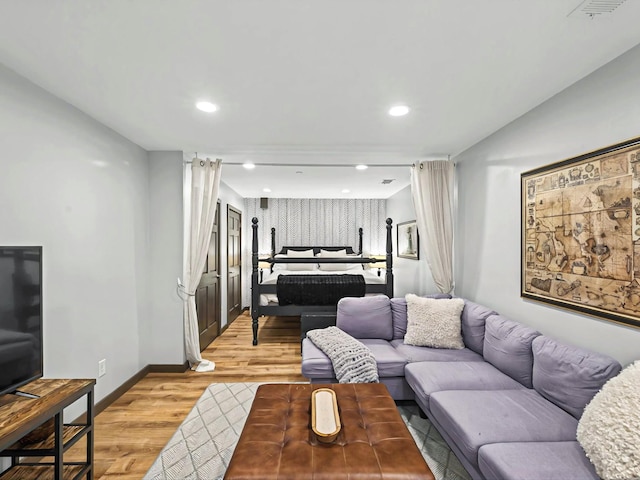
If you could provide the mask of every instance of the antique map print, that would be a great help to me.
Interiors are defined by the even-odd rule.
[[[523,199],[523,296],[528,296],[575,308],[597,315],[623,317],[622,321],[640,326],[640,190],[640,145],[635,145],[573,163],[564,162],[557,170],[552,167],[534,175],[522,174]]]

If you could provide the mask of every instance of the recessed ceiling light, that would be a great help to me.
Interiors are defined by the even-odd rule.
[[[344,189],[343,188],[342,193],[350,193],[350,190],[348,189]]]
[[[356,165],[355,169],[356,168],[358,170],[365,170],[369,167],[367,165],[361,164],[360,165]]]
[[[205,112],[210,113],[214,112],[218,110],[218,106],[210,102],[206,101],[200,101],[196,103],[196,107],[200,110]]]
[[[263,192],[268,193],[272,192],[271,191],[271,189],[269,188],[265,188],[264,187]]]
[[[251,170],[255,168],[255,165],[253,163],[249,162],[245,162],[243,165],[244,168],[248,170]]]
[[[405,105],[397,105],[390,108],[388,113],[392,116],[403,116],[409,113],[409,107]]]

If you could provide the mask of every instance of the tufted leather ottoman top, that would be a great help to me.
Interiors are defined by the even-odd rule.
[[[259,386],[248,417],[224,478],[230,480],[265,479],[291,480],[312,479],[316,480],[363,479],[434,479],[433,475],[423,458],[386,388],[383,384],[268,384]],[[310,428],[311,392],[318,388],[332,388],[336,393],[342,428],[335,442],[328,444],[319,443]]]

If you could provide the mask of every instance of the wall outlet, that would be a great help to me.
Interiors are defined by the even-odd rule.
[[[105,375],[106,373],[106,359],[103,359],[99,361],[98,366],[98,376],[101,377]]]

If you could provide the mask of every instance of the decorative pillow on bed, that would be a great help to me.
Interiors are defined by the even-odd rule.
[[[282,270],[286,270],[287,268],[287,264],[285,263],[275,263],[274,262],[272,271]],[[283,254],[277,254],[273,257],[276,258],[280,259],[284,258],[287,259],[287,255]]]
[[[347,270],[349,265],[348,264],[330,263],[320,263],[319,266],[320,270],[329,271],[340,271]],[[329,258],[348,257],[345,249],[334,251],[329,251],[321,249],[317,257]]]
[[[318,269],[318,263],[287,263],[287,270],[292,271],[309,271]],[[302,251],[297,251],[289,249],[287,252],[287,257],[289,258],[310,257],[314,257],[314,253],[313,249],[306,250]]]
[[[366,264],[358,263],[348,263],[347,265],[346,263],[347,269],[348,270],[354,270],[362,272],[363,271],[365,267],[363,266]],[[363,258],[363,255],[357,254],[353,253],[355,254],[347,254],[346,256],[350,258]]]
[[[407,294],[405,298],[407,302],[407,329],[404,339],[404,344],[439,348],[460,349],[464,348],[461,330],[461,316],[464,306],[464,300],[460,298],[444,299],[425,298],[412,294]]]
[[[640,478],[640,456],[637,449],[640,444],[640,381],[640,361],[636,361],[606,383],[587,405],[578,423],[577,432],[577,440],[594,466],[598,475],[605,480],[623,480]]]

